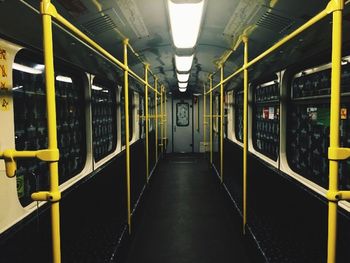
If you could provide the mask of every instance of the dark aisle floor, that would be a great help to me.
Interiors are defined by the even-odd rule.
[[[176,155],[167,155],[166,159],[161,162],[157,172],[153,177],[150,188],[147,193],[140,212],[138,226],[134,229],[135,233],[128,256],[127,263],[154,263],[158,262],[167,263],[182,263],[186,262],[197,263],[214,263],[235,262],[239,263],[254,262],[248,259],[249,253],[245,247],[241,234],[241,219],[234,215],[233,208],[229,206],[227,199],[218,182],[217,178],[210,174],[207,161],[201,154],[178,154]]]

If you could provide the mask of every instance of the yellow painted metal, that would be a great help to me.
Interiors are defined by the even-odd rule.
[[[247,68],[248,58],[248,38],[244,36],[242,39],[244,44],[244,100],[243,121],[243,145],[244,143],[243,150],[243,234],[245,234],[246,225],[247,219],[247,168],[247,163],[248,141],[248,72]]]
[[[328,158],[332,160],[344,160],[350,158],[350,148],[343,148],[341,147],[337,148],[329,147],[328,150]]]
[[[210,92],[210,107],[209,111],[210,118],[209,123],[210,121],[210,128],[209,126],[210,132],[209,130],[210,136],[210,162],[212,165],[213,161],[213,116],[212,118],[213,112],[213,99],[212,92]],[[212,89],[212,84],[213,86],[212,80],[212,76],[209,76],[209,90]]]
[[[156,162],[158,159],[158,127],[158,104],[157,93],[155,93],[155,150]],[[158,80],[159,79],[155,78],[155,89],[158,90]]]
[[[246,67],[250,67],[259,61],[279,48],[284,44],[310,27],[325,17],[330,13],[332,12],[332,6],[328,5],[325,9],[320,12],[315,16],[309,20],[304,24],[294,31],[283,38],[271,47],[249,62],[246,66]],[[337,1],[341,1],[342,0],[335,0]]]
[[[221,65],[220,68],[220,80],[221,78],[220,84],[221,82],[220,89],[220,173],[221,183],[223,183],[224,165],[223,145],[224,137],[224,87],[223,83],[224,73],[224,65]]]
[[[12,149],[8,149],[0,153],[0,159],[4,159],[5,163],[6,173],[7,177],[11,178],[15,176],[16,170],[17,170],[16,159],[23,158],[36,158],[42,161],[53,162],[58,161],[59,159],[59,153],[58,149],[46,149],[34,151],[17,151]]]
[[[206,93],[206,94],[211,93],[216,89],[222,85],[220,84],[224,84],[231,79],[242,72],[245,69],[242,67],[227,77],[222,81],[213,87],[211,86],[209,90]]]
[[[148,74],[149,64],[145,64],[144,69],[144,76],[146,84],[145,87],[145,131],[145,141],[146,145],[145,149],[146,153],[146,179],[148,183],[149,177],[149,99],[148,88],[149,88],[147,84],[148,82]]]
[[[53,48],[52,25],[52,19],[50,14],[47,14],[48,8],[50,8],[51,4],[50,0],[42,0],[41,5],[43,24],[43,44],[45,68],[46,99],[47,115],[48,137],[48,149],[58,151],[57,140],[56,113],[55,88],[55,78],[53,58]],[[61,263],[60,232],[60,217],[59,200],[56,201],[51,203],[51,223],[52,241],[53,263]],[[49,162],[50,180],[50,192],[55,193],[59,192],[58,163],[58,161]]]
[[[151,89],[156,92],[155,88],[148,84],[147,85],[144,79],[143,79],[128,67],[127,67],[120,61],[114,57],[107,51],[81,31],[72,24],[57,12],[56,8],[50,3],[45,5],[46,14],[50,15],[56,19],[57,21],[63,25],[78,37],[82,40],[88,44],[102,55],[114,63],[123,70],[125,71],[125,70],[129,72],[130,76],[134,78],[140,82],[141,83],[148,86]],[[130,46],[130,44],[127,45]],[[47,2],[49,1],[44,1]]]
[[[332,60],[331,83],[330,125],[330,149],[339,148],[339,141],[340,95],[341,69],[342,39],[342,20],[343,0],[331,0],[328,6],[333,10],[332,37]],[[337,217],[338,200],[329,200],[328,221],[328,238],[327,261],[329,263],[335,263],[336,261]],[[329,159],[329,192],[338,192],[338,160]]]
[[[130,149],[129,132],[130,134],[129,127],[129,90],[128,75],[129,75],[127,70],[124,70],[124,97],[125,101],[124,105],[125,109],[125,132],[126,162],[126,170],[127,204],[127,212],[128,220],[127,218],[128,224],[129,234],[131,234],[131,209],[130,176]],[[128,39],[124,39],[123,44],[124,50],[123,48],[124,54],[124,62],[125,68],[128,68],[128,44],[129,40]]]
[[[338,1],[343,1],[341,0],[332,0],[328,6],[314,17],[312,18],[300,27],[279,41],[271,47],[249,62],[246,66],[248,68],[250,67],[259,61],[279,48],[284,44],[316,23],[325,17],[336,9],[335,5],[331,2]],[[222,81],[210,89],[206,92],[207,94],[211,92],[217,88],[223,83],[224,84],[235,76],[242,72],[245,69],[242,67],[227,77]]]
[[[45,201],[56,202],[60,200],[61,198],[61,192],[59,191],[55,192],[49,191],[41,191],[33,193],[32,192],[31,198],[35,201]]]
[[[161,149],[162,154],[164,151],[164,142],[163,144],[164,136],[164,128],[163,130],[164,125],[164,121],[163,104],[163,86],[161,86],[161,93],[160,91],[161,95],[160,94],[161,98],[161,120],[160,124],[161,134],[161,144],[160,142]]]

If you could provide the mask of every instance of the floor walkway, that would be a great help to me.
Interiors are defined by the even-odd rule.
[[[158,262],[167,263],[183,263],[187,262],[196,263],[223,263],[227,262],[234,263],[255,263],[248,259],[250,253],[244,246],[244,242],[241,233],[241,220],[234,212],[221,188],[217,178],[210,173],[207,160],[198,154],[174,154],[166,156],[166,160],[161,161],[158,171],[153,177],[151,184],[141,208],[138,225],[135,229],[135,234],[128,257],[127,263],[154,263]]]

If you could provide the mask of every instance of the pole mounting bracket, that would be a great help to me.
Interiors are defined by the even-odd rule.
[[[337,148],[333,147],[329,147],[328,150],[328,158],[331,160],[337,161],[338,160],[344,160],[350,158],[350,148],[343,148],[341,147]]]

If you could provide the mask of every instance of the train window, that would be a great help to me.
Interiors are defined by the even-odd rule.
[[[140,138],[144,138],[145,130],[145,118],[144,120],[145,110],[144,97],[140,95],[139,98],[139,114],[140,118],[139,122],[140,128]]]
[[[225,93],[224,100],[224,138],[227,138],[228,132],[228,109],[229,105],[228,104],[229,100],[228,93]]]
[[[234,117],[233,115],[234,111],[233,106],[234,108],[233,97],[234,99],[233,92],[232,90],[227,93],[227,121],[226,125],[227,133],[227,139],[228,137],[231,141],[233,138],[233,133],[234,135],[233,129],[234,125],[233,124]]]
[[[17,150],[35,150],[48,148],[45,84],[44,83],[44,66],[41,61],[35,61],[27,50],[22,50],[16,57],[13,66],[13,87],[15,130],[15,144]],[[86,156],[85,121],[84,88],[82,78],[80,74],[69,73],[65,70],[61,70],[57,65],[55,81],[56,92],[57,132],[58,147],[60,151],[59,170],[59,183],[61,184],[80,172],[84,167]],[[32,202],[31,195],[33,192],[45,190],[49,190],[49,172],[47,163],[38,160],[28,159],[28,160],[18,160],[17,179],[17,190],[20,203],[25,206]],[[64,68],[68,68],[65,64]]]
[[[215,94],[214,93],[213,100],[213,116],[214,114],[213,121],[213,130],[215,133],[219,133],[219,117],[218,117],[220,113],[219,99],[219,95]]]
[[[235,131],[236,139],[241,142],[243,142],[243,91],[239,91],[235,93]]]
[[[330,107],[329,101],[330,85],[330,66],[329,68],[320,70],[314,69],[302,72],[294,76],[291,85],[291,101],[288,109],[287,132],[287,152],[288,162],[292,170],[325,188],[328,188],[328,160],[327,155],[329,143]],[[350,64],[342,66],[342,97],[340,117],[340,132],[341,136],[340,141],[341,147],[350,147],[350,121],[348,113],[350,109],[350,98],[347,93],[350,89]],[[341,190],[350,188],[350,179],[348,175],[350,172],[350,160],[340,161],[339,177]]]
[[[93,142],[93,150],[95,161],[99,161],[110,153],[115,149],[116,145],[117,138],[116,129],[116,100],[115,89],[116,85],[112,82],[106,81],[95,77],[92,84],[91,98],[92,110],[92,120]]]
[[[189,104],[187,103],[177,103],[176,106],[176,126],[181,127],[188,126],[189,124]]]
[[[150,116],[155,116],[155,108],[154,99],[150,97],[148,97],[148,103],[149,113],[148,111],[149,117],[148,121],[149,125],[149,132],[153,130],[155,123],[155,118],[154,118]]]
[[[121,138],[122,146],[125,146],[125,113],[124,86],[121,90],[121,105],[120,103],[121,109]],[[132,139],[133,131],[133,107],[133,92],[130,88],[129,90],[129,141],[133,140]]]
[[[263,84],[257,85],[253,87],[254,96],[253,119],[252,132],[253,145],[256,150],[261,153],[276,161],[278,157],[279,151],[279,84],[277,80],[274,80]]]

